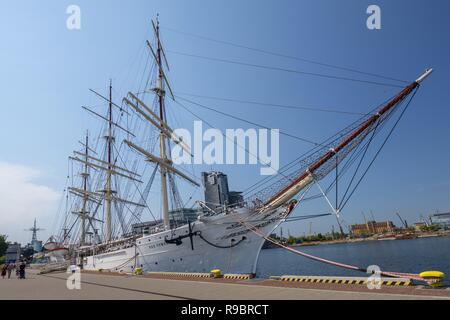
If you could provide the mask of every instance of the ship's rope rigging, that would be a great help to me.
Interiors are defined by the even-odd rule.
[[[296,254],[312,260],[342,268],[360,272],[369,273],[368,268],[365,268],[348,264],[338,262],[322,258],[297,250],[284,244],[280,241],[269,236],[265,236],[258,228],[250,224],[249,221],[245,221],[236,216],[236,222],[240,224],[250,231],[269,242],[274,244],[281,248]],[[389,139],[407,110],[410,104],[418,90],[417,87],[412,93],[408,101],[391,129],[361,177],[347,199],[340,201],[345,203],[340,207],[342,209],[348,201],[356,188],[364,177]],[[425,281],[420,275],[416,274],[396,272],[386,271],[379,271],[378,274],[382,276],[401,278],[407,278],[419,281]],[[370,140],[367,144],[367,148],[374,137],[376,131],[374,130]],[[309,189],[301,196],[303,197]],[[354,175],[351,180],[353,183]],[[378,128],[378,122],[375,128]],[[348,188],[346,192],[347,194]]]
[[[414,98],[417,92],[419,87],[415,89],[406,105],[401,112],[401,113],[386,137],[369,164],[346,199],[345,196],[350,188],[351,187],[351,183],[348,186],[343,198],[340,203],[339,206],[340,209],[344,208],[360,184],[368,172],[386,144],[389,139],[403,117],[405,113],[409,107],[411,102]],[[352,178],[351,182],[353,182],[356,175],[357,169]],[[364,154],[358,166],[358,170],[361,163],[364,156],[365,156],[366,152]]]
[[[370,137],[366,142],[362,143],[356,148],[352,152],[328,187],[325,190],[324,194],[321,193],[303,198],[303,202],[310,201],[316,199],[321,198],[329,193],[332,189],[336,187],[338,182],[348,171],[356,160],[359,159],[359,162],[347,187],[346,191],[342,197],[342,201],[338,204],[338,201],[336,201],[336,210],[339,211],[343,208],[342,202],[343,202],[352,184],[354,179],[356,176],[370,146],[372,142],[376,135],[378,135],[382,127],[386,126],[388,122],[384,121],[381,123],[377,123]],[[394,115],[397,109],[387,116],[386,120]]]
[[[291,105],[285,104],[275,103],[271,103],[259,101],[238,99],[234,98],[210,96],[190,93],[180,92],[175,92],[176,97],[184,96],[188,96],[196,98],[202,98],[204,99],[221,101],[235,103],[252,105],[292,110],[296,110],[316,112],[320,112],[338,114],[349,115],[366,116],[369,114],[349,111],[333,108],[316,107],[308,106]]]
[[[367,116],[372,114],[377,111],[380,107],[392,99],[394,97],[390,97],[372,109],[368,114],[361,117],[357,119],[344,128],[339,131],[332,136],[321,142],[320,145],[331,145],[336,142],[340,139],[346,134],[352,130],[359,124],[367,118]],[[321,146],[316,146],[297,157],[279,169],[282,172],[286,172],[297,166],[301,160],[314,155],[316,153],[322,152]],[[275,176],[268,176],[253,184],[243,190],[243,194],[249,194],[262,187],[266,184],[273,180],[278,178]]]
[[[195,56],[198,58],[205,59],[222,63],[230,63],[275,71],[280,71],[284,72],[297,73],[311,76],[315,76],[339,80],[352,81],[391,87],[398,87],[398,86],[385,83],[345,77],[324,74],[304,72],[300,70],[274,67],[265,65],[249,64],[238,61],[234,61],[223,59],[217,59],[212,57],[202,56]],[[404,82],[405,81],[364,72],[349,68],[323,63],[316,61],[284,55],[287,58],[307,62],[345,71],[349,71],[385,79],[386,80],[392,80],[400,82]],[[142,75],[138,91],[144,95],[150,92],[146,90],[141,91],[141,86],[144,81],[144,75],[147,74],[147,78],[145,82],[144,88],[147,88],[149,83],[152,79],[152,75],[155,71],[155,64],[152,64],[152,68],[150,73],[144,72]],[[177,96],[176,104],[183,106],[186,110],[192,114],[191,110],[182,104],[178,99],[183,100],[189,103],[206,108],[219,113],[220,111],[184,98]],[[176,207],[180,206],[182,202],[177,200],[177,193],[178,191],[173,178],[169,177],[170,187],[172,191],[173,200],[172,205],[176,202]],[[313,144],[319,151],[326,145],[305,139],[283,132],[282,134]],[[116,163],[120,159],[126,169],[125,163],[128,163],[128,158],[124,159],[121,159],[121,152],[119,152],[123,145],[123,141],[118,150],[116,149],[114,163]],[[234,117],[235,119],[256,125],[259,127],[267,128],[266,127],[244,119],[229,114],[223,113],[224,116]],[[276,53],[264,50],[242,46],[245,49],[253,51],[273,55],[277,55]],[[116,203],[116,210],[122,212],[125,207],[129,211],[133,214],[130,208],[123,204],[118,208]],[[123,230],[130,227],[124,225],[123,216],[119,217],[119,223]],[[290,176],[283,173],[284,172],[279,172],[284,179],[291,180]],[[142,198],[142,193],[137,185],[134,195],[139,193]],[[131,185],[130,180],[125,188],[127,195]],[[127,124],[126,128],[129,128],[129,114],[128,112],[126,118]],[[340,112],[337,110],[318,110],[316,111],[333,112]],[[120,118],[123,119],[123,101],[122,103]],[[156,220],[146,202],[146,206],[152,215],[154,220]],[[290,107],[285,105],[273,105],[276,107]],[[147,58],[145,65],[145,70],[147,70],[148,62]],[[118,182],[116,179],[116,189],[119,190]],[[243,147],[246,153],[250,154],[249,150]],[[240,101],[243,103],[257,103],[246,101]],[[339,113],[346,113],[350,114],[352,113],[343,111]],[[203,119],[199,118],[212,127],[213,127]],[[235,98],[232,102],[238,102]],[[135,121],[135,127],[139,122]],[[114,143],[112,147],[117,148]],[[257,159],[259,157],[253,154]],[[163,111],[167,111],[165,107]],[[116,130],[115,125],[113,130]],[[137,184],[134,181],[132,183]],[[350,196],[354,193],[352,192]]]
[[[408,81],[403,80],[387,76],[369,72],[360,70],[357,69],[319,61],[291,55],[284,54],[272,51],[265,49],[257,48],[232,42],[219,39],[191,33],[164,26],[160,26],[160,28],[176,33],[187,36],[207,41],[247,50],[273,56],[280,57],[322,66],[343,71],[351,72],[374,77],[386,80],[390,80],[402,83],[408,83]]]
[[[345,78],[340,80],[351,80],[360,81],[357,79],[348,79],[344,77],[342,78]],[[299,70],[286,70],[289,72],[294,72]],[[332,76],[332,78],[340,79],[342,77],[336,77]],[[313,145],[318,145],[317,143],[310,141],[309,142],[315,144]],[[147,79],[147,83],[148,83],[150,79],[150,75]],[[148,93],[147,89],[141,92]],[[367,74],[365,75],[371,75],[373,76],[374,74],[365,73]],[[353,71],[348,68],[347,67],[347,71]],[[331,110],[323,110],[327,112],[330,111],[331,113]],[[392,79],[392,78],[389,80],[399,80],[397,79]],[[257,125],[260,127],[264,127],[265,126]],[[341,68],[341,70],[344,70],[346,68]],[[386,80],[389,78],[385,77],[385,81]],[[364,73],[362,72],[357,72],[362,74]],[[287,71],[285,70],[278,70],[281,71]],[[179,101],[174,101],[177,102],[179,105]],[[296,137],[296,138],[300,138],[299,140],[301,139],[300,137]],[[244,150],[247,152],[248,154],[248,150]],[[321,65],[325,65],[327,64],[323,64]],[[315,75],[317,74],[313,74],[311,75]],[[325,77],[328,75],[324,75]],[[365,82],[364,80],[361,82]],[[384,84],[388,86],[390,85]],[[242,119],[240,120],[244,120],[246,119]],[[253,123],[251,124],[255,124],[255,125],[257,124]],[[339,67],[336,68],[339,69]],[[401,79],[400,82],[402,82]],[[323,75],[318,75],[321,76]],[[382,83],[377,83],[380,84]]]
[[[222,132],[221,131],[222,136],[226,139],[230,141],[235,145],[243,150],[248,154],[256,159],[261,162],[260,163],[269,167],[276,171],[277,171],[277,169],[273,167],[272,166],[272,165],[260,159],[259,155],[253,153],[244,146],[238,143]],[[215,128],[212,124],[195,113],[179,101],[175,99],[175,103],[181,107],[196,118],[202,121],[208,126],[211,128]],[[287,179],[291,179],[283,174],[283,173],[279,172],[277,172]]]
[[[238,117],[229,113],[221,111],[216,109],[185,98],[179,96],[175,96],[175,97],[191,104],[191,105],[195,105],[204,109],[206,109],[222,115],[233,119],[237,120],[262,128],[270,130],[270,128],[268,127],[254,122],[240,117]],[[288,137],[293,138],[300,141],[315,145],[316,146],[320,146],[320,144],[309,139],[302,138],[298,136],[280,130],[279,133]]]
[[[268,70],[288,73],[297,74],[315,77],[325,78],[335,80],[348,81],[366,84],[388,87],[403,88],[403,86],[381,82],[359,79],[328,74],[309,72],[301,70],[294,69],[284,68],[273,66],[250,63],[233,60],[219,58],[177,51],[171,50],[167,50],[167,52],[178,55],[211,61],[216,62],[231,64],[249,67]]]

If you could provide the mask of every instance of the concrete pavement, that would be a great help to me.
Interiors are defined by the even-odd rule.
[[[148,299],[154,300],[187,299],[212,300],[221,299],[225,300],[236,299],[260,300],[315,299],[321,300],[338,299],[348,299],[352,300],[367,299],[371,300],[388,299],[450,299],[450,290],[441,290],[441,296],[435,295],[428,290],[428,295],[379,292],[373,290],[369,292],[363,290],[355,291],[330,290],[321,288],[306,288],[281,285],[276,280],[254,280],[231,282],[210,280],[206,281],[199,280],[195,281],[166,279],[134,276],[85,273],[81,273],[81,290],[69,290],[66,286],[66,281],[69,274],[63,273],[55,273],[39,275],[33,270],[28,270],[27,280],[11,279],[0,280],[0,299],[52,299],[59,300],[96,299],[107,300],[112,299],[131,300]],[[449,293],[442,297],[444,291]]]

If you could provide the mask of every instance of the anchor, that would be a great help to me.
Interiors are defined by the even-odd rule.
[[[178,246],[182,244],[182,240],[186,238],[190,238],[191,248],[191,250],[194,250],[193,238],[194,236],[198,236],[200,233],[199,231],[193,232],[192,231],[192,226],[190,221],[188,221],[188,223],[189,233],[185,235],[181,235],[175,238],[171,239],[167,239],[167,237],[166,235],[165,242],[171,244],[175,244]]]

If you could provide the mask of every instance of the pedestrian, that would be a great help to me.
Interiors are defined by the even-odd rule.
[[[11,274],[14,269],[15,269],[15,265],[11,263],[11,265],[10,263],[7,267],[8,279],[12,278],[11,277]]]
[[[20,276],[19,271],[20,271],[19,267],[19,263],[17,262],[16,262],[15,266],[16,272],[16,276],[18,280]]]
[[[20,279],[25,279],[25,270],[26,266],[24,261],[22,261],[19,267],[20,271],[19,269]]]
[[[5,278],[7,271],[7,265],[3,265],[2,269],[1,270],[1,275],[3,279]]]

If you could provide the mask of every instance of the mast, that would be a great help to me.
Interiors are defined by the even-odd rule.
[[[36,240],[37,242],[37,231],[41,231],[45,229],[37,228],[36,221],[36,217],[34,220],[33,227],[32,227],[29,229],[25,229],[25,231],[31,231],[32,233],[32,241],[31,243],[35,242]]]
[[[311,164],[305,171],[296,178],[287,186],[270,198],[264,205],[264,209],[274,209],[284,204],[311,183],[315,181],[315,174],[322,166],[357,139],[359,137],[369,128],[373,125],[384,115],[393,109],[415,89],[432,73],[433,69],[427,69],[419,78],[406,87],[395,97],[390,101],[375,114],[362,123],[359,127],[342,140],[336,147],[332,148],[316,161]]]
[[[105,148],[105,157],[99,158],[90,154],[98,154],[88,146],[88,135],[85,143],[79,142],[83,145],[85,152],[74,151],[74,156],[70,156],[69,159],[83,164],[85,174],[83,186],[79,188],[71,187],[68,188],[69,192],[74,195],[83,199],[83,206],[81,212],[72,212],[80,216],[82,227],[82,233],[80,237],[80,244],[86,243],[86,228],[88,223],[96,233],[93,221],[99,222],[103,224],[103,242],[111,242],[113,234],[112,225],[112,205],[113,201],[144,208],[143,204],[124,199],[118,196],[113,188],[113,176],[129,179],[137,183],[143,183],[139,179],[140,175],[126,168],[125,163],[123,167],[115,164],[113,153],[113,145],[115,141],[114,132],[115,127],[134,137],[131,132],[114,122],[113,115],[113,107],[117,108],[123,112],[128,114],[126,110],[114,103],[112,97],[112,80],[110,80],[109,89],[109,96],[107,97],[91,89],[90,90],[108,103],[108,107],[107,114],[104,116],[84,106],[82,107],[91,114],[107,122],[107,131],[103,138],[106,139]],[[91,168],[105,172],[106,176],[101,190],[89,190],[88,182],[89,170]],[[104,221],[95,218],[96,209],[91,217],[88,211],[88,201],[95,203],[97,208],[104,203]]]
[[[159,30],[159,21],[157,17],[156,24],[157,54],[158,73],[158,77],[156,87],[156,92],[158,96],[160,114],[159,117],[161,120],[161,125],[164,129],[165,126],[164,107],[165,90],[164,89],[164,73],[162,68],[161,47],[160,37]],[[167,171],[164,166],[160,166],[161,185],[162,207],[163,220],[165,228],[168,229],[170,228],[170,221],[168,209],[168,202],[167,179]],[[160,139],[160,157],[163,162],[167,162],[166,148],[166,144],[164,130],[161,130],[159,135]]]
[[[112,116],[112,80],[110,80],[109,93],[108,131],[107,142],[107,163],[108,163],[106,172],[107,176],[105,190],[105,226],[106,230],[105,235],[105,242],[111,241],[112,237],[111,209],[111,205],[112,199],[111,195],[112,193],[111,189],[112,169],[112,139],[113,141],[112,132],[113,119]]]
[[[159,109],[159,113],[155,112],[133,93],[129,91],[127,96],[123,98],[123,102],[146,121],[155,127],[159,130],[159,156],[154,155],[143,147],[126,139],[124,141],[129,147],[144,156],[146,160],[159,166],[159,170],[161,179],[161,190],[162,212],[163,221],[165,229],[170,229],[170,223],[168,197],[168,175],[175,175],[198,187],[200,186],[196,181],[184,173],[174,167],[170,157],[168,157],[166,148],[168,143],[172,141],[178,145],[192,156],[190,148],[168,125],[165,118],[165,97],[167,88],[171,98],[175,101],[175,98],[169,82],[164,71],[163,61],[168,70],[169,68],[163,47],[161,43],[159,21],[157,17],[156,24],[152,19],[152,24],[157,43],[157,48],[153,49],[149,41],[145,41],[157,65],[158,71],[158,75],[156,81],[156,86],[152,90],[157,96]]]
[[[82,223],[81,228],[80,246],[84,246],[86,243],[86,230],[87,208],[87,202],[89,198],[88,189],[88,185],[87,185],[89,174],[88,170],[89,170],[87,162],[88,162],[89,156],[88,151],[89,153],[89,139],[88,132],[86,133],[85,144],[85,159],[86,163],[84,165],[84,172],[82,173],[83,181],[83,191],[84,189],[83,200],[82,209],[80,213],[81,223]]]

